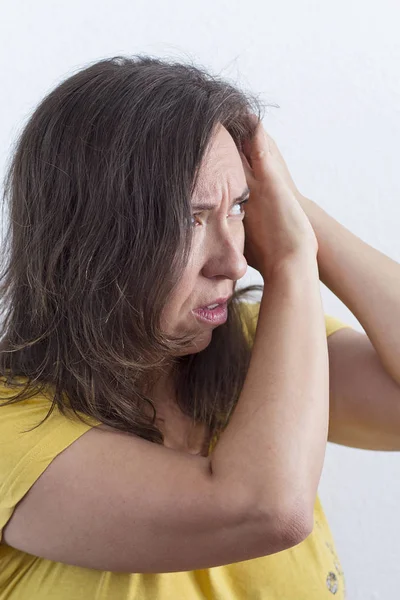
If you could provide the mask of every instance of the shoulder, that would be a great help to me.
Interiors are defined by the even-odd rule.
[[[50,400],[44,394],[37,394],[29,398],[8,404],[3,404],[14,397],[19,389],[15,387],[6,385],[5,377],[0,377],[0,437],[1,443],[0,462],[0,532],[17,504],[49,465],[55,457],[68,447],[76,440],[98,423],[87,418],[87,424],[79,420],[77,416],[72,413],[69,417],[65,416],[55,407],[46,420],[51,406]]]

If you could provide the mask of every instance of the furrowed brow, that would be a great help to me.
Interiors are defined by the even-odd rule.
[[[196,204],[192,205],[192,209],[198,211],[203,211],[212,210],[218,207],[218,205],[214,204],[209,204],[203,203],[205,204]],[[234,199],[231,204],[230,207],[231,208],[236,204],[244,200],[248,197],[250,193],[250,189],[247,187],[239,197]]]

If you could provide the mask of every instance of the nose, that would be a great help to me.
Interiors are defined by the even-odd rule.
[[[243,277],[246,273],[248,264],[243,254],[244,242],[244,232],[240,237],[240,241],[233,233],[228,231],[224,234],[218,235],[211,247],[208,257],[202,269],[203,275],[209,278],[216,277],[224,277],[235,281]]]

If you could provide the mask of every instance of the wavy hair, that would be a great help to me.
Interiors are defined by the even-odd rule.
[[[228,130],[238,148],[255,133],[248,112],[261,115],[263,107],[257,96],[243,91],[197,66],[140,55],[104,59],[76,72],[47,95],[32,114],[19,137],[6,176],[3,208],[9,212],[0,283],[1,336],[0,341],[0,375],[17,393],[1,406],[44,393],[51,403],[46,420],[57,405],[63,416],[72,412],[85,423],[85,415],[114,428],[162,444],[164,436],[155,424],[156,410],[148,393],[155,373],[172,367],[178,405],[195,423],[206,423],[210,438],[224,428],[240,394],[248,368],[251,349],[243,327],[242,295],[264,288],[256,284],[233,292],[226,323],[214,329],[210,345],[200,353],[181,355],[195,337],[166,335],[160,328],[160,316],[187,263],[192,241],[191,199],[203,157],[220,122]]]

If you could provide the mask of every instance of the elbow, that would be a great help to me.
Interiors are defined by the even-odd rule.
[[[273,531],[273,538],[276,544],[275,553],[297,545],[302,542],[312,533],[314,524],[314,518],[313,511],[303,503],[299,503],[293,504],[281,502],[278,509],[268,511],[268,515],[264,514],[260,510],[259,519],[261,513],[261,519],[269,532]]]
[[[282,544],[287,548],[298,544],[305,540],[313,531],[314,523],[314,519],[313,508],[311,509],[303,503],[294,503],[284,510],[278,511],[278,515],[277,520],[278,524],[279,536],[282,541]]]
[[[251,533],[252,544],[256,543],[257,551],[257,557],[278,552],[297,545],[303,541],[312,533],[314,524],[314,505],[311,507],[309,502],[304,501],[304,497],[299,498],[292,494],[290,500],[283,494],[274,494],[274,498],[278,497],[278,502],[271,500],[271,496],[261,501],[259,496],[256,503],[253,494],[250,502],[247,492],[240,495],[236,490],[236,494],[229,494],[230,498],[243,498],[239,503],[240,509],[235,510],[235,520],[240,514],[240,524],[251,521]]]
[[[282,530],[283,534],[282,537],[283,543],[288,544],[288,547],[294,546],[302,542],[312,533],[314,524],[313,516],[310,517],[309,513],[300,513],[294,512],[283,520],[284,526]]]

